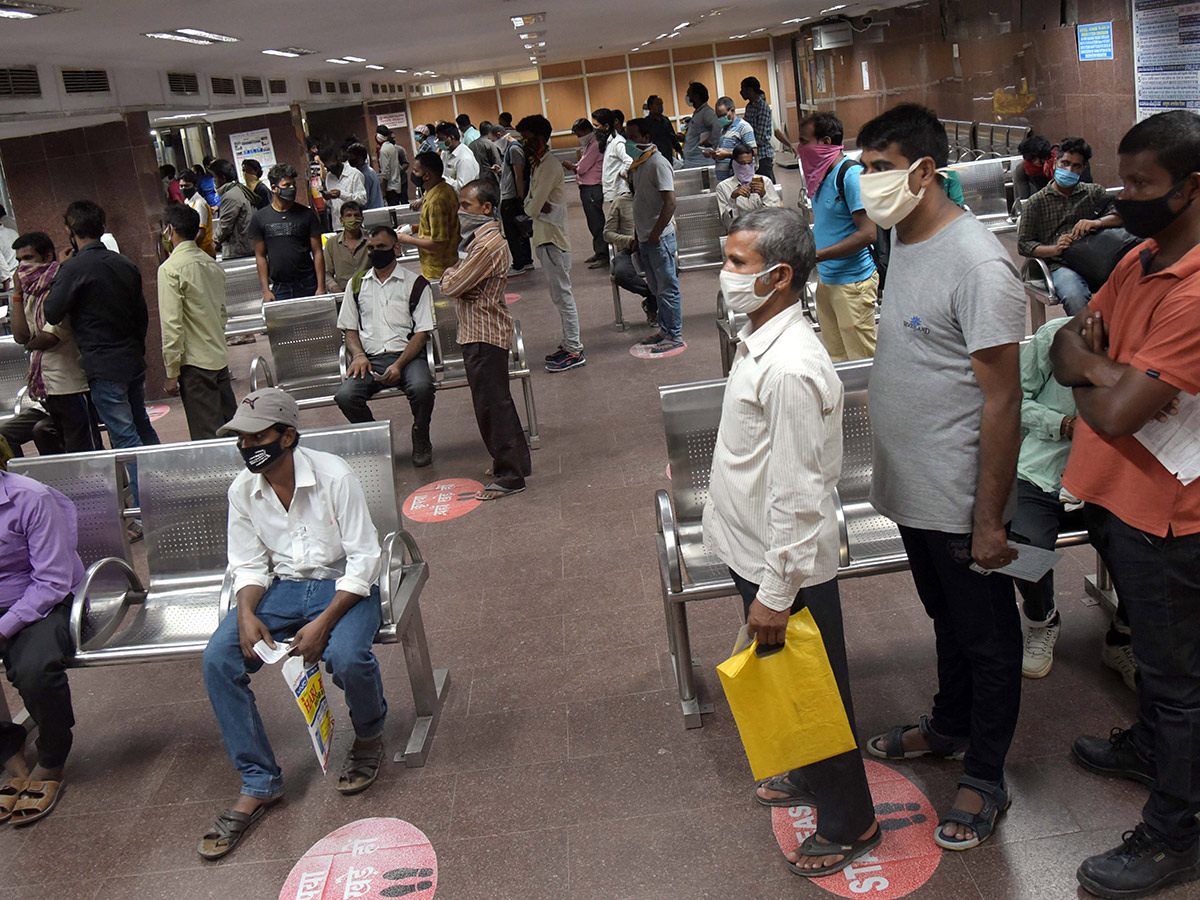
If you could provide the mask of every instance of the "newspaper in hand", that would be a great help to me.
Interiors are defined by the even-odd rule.
[[[288,655],[291,649],[290,643],[278,642],[273,650],[263,639],[254,644],[254,652],[269,665],[284,660],[282,672],[290,690],[304,716],[308,732],[323,773],[327,773],[333,732],[333,721],[320,670],[320,661],[307,667],[301,657]]]

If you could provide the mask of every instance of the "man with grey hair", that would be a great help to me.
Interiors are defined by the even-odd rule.
[[[808,607],[821,634],[852,731],[854,722],[837,577],[839,538],[833,495],[841,471],[843,386],[829,356],[805,319],[799,298],[816,257],[812,232],[797,210],[774,208],[751,212],[739,218],[730,229],[720,283],[728,307],[748,315],[726,387],[703,523],[705,542],[728,567],[743,601],[749,632],[763,648],[783,644],[790,615]],[[757,788],[756,799],[765,806],[809,806],[817,809],[817,832],[784,857],[792,872],[807,877],[823,877],[841,871],[879,845],[881,838],[861,756],[856,749],[767,780]]]

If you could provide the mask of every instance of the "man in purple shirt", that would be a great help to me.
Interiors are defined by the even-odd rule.
[[[8,821],[25,826],[51,813],[61,793],[63,768],[72,744],[73,711],[65,666],[73,651],[69,624],[72,593],[85,574],[77,551],[77,513],[70,500],[56,490],[25,477],[0,471],[0,657],[10,682],[14,685],[39,731],[36,766],[31,770],[25,758],[25,729],[11,723],[0,723],[0,759],[11,777],[0,786],[0,824]]]

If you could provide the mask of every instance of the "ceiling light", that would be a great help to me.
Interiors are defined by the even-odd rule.
[[[38,16],[30,12],[12,9],[0,9],[0,18],[13,19],[32,19]]]
[[[368,64],[364,68],[371,70],[383,71],[385,67],[380,65],[372,64]]]
[[[267,49],[260,52],[266,55],[270,55],[289,58],[296,58],[300,55],[298,54],[283,50]]]
[[[751,34],[760,33],[766,30],[764,26],[759,28],[754,29],[749,33]]]
[[[546,16],[545,12],[536,13],[510,17],[510,19],[515,29],[522,29],[535,24],[545,21]]]
[[[239,41],[238,38],[191,28],[178,28],[176,32],[182,34],[214,41],[230,43]]]
[[[679,36],[680,32],[676,31],[668,35],[668,39],[675,38]]]
[[[367,61],[363,58],[352,56],[347,55],[341,58],[349,62],[364,63]]]
[[[657,36],[654,40],[660,40],[667,37],[667,33],[661,33],[661,34]]]
[[[290,46],[285,48],[275,49],[267,49],[262,51],[263,54],[290,58],[294,58],[309,55],[313,55],[316,51],[304,48]]]
[[[532,31],[519,34],[519,38],[523,40],[538,40],[543,38],[545,33],[538,31]]]
[[[634,47],[636,48],[632,48],[629,52],[637,52],[642,48],[638,47]]]
[[[398,74],[407,74],[408,70],[404,69],[397,69],[393,71]]]
[[[201,39],[193,38],[174,33],[147,33],[143,36],[158,39],[168,40],[198,45],[212,45],[212,41]]]
[[[809,16],[796,18],[785,20],[780,24],[796,24],[804,22],[809,20],[813,17]]]
[[[524,48],[528,50],[533,50],[537,48],[546,48],[546,42],[544,41],[533,43],[525,43]]]
[[[691,22],[685,21],[675,26],[675,31],[680,31],[690,26]]]
[[[644,47],[649,45],[652,42],[650,41],[644,41],[640,46]]]
[[[730,40],[734,40],[746,38],[748,35],[744,33],[742,34],[730,35],[729,38]]]
[[[821,9],[820,14],[825,14],[829,13],[846,8],[847,4],[838,4],[822,10]]]
[[[342,65],[350,64],[348,60],[335,58],[331,58],[326,60],[327,63]]]
[[[73,9],[37,3],[25,2],[21,0],[6,0],[0,7],[0,18],[19,20],[25,20],[51,14],[76,11]]]

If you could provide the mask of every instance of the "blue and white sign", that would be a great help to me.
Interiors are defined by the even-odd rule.
[[[1111,21],[1106,23],[1082,24],[1077,27],[1079,61],[1114,60],[1113,34]]]

